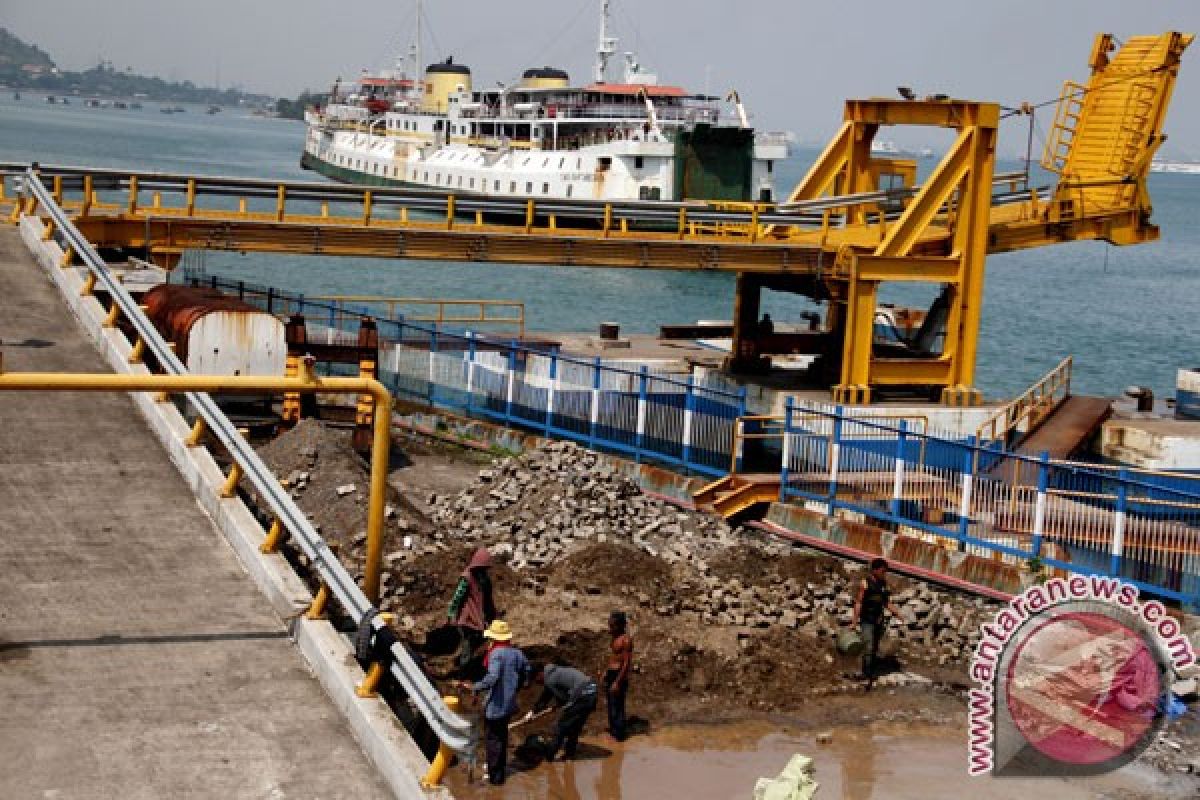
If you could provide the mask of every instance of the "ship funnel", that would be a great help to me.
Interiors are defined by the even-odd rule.
[[[448,107],[450,96],[460,91],[470,92],[472,88],[471,71],[466,65],[453,63],[453,57],[448,57],[446,61],[429,65],[426,69],[424,78],[425,86],[422,103],[422,110],[428,112],[445,113]]]

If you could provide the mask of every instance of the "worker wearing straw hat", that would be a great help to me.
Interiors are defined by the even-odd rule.
[[[484,659],[486,674],[478,683],[463,683],[477,693],[488,692],[484,707],[484,717],[487,777],[493,785],[503,784],[506,776],[509,723],[516,710],[517,694],[522,685],[528,682],[530,665],[523,652],[512,644],[513,634],[507,621],[495,619],[482,634],[489,643]]]

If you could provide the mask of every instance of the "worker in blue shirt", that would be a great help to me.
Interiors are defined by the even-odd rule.
[[[517,692],[529,681],[530,665],[523,652],[512,644],[513,633],[505,620],[495,620],[482,634],[489,643],[484,659],[486,674],[479,682],[462,684],[476,692],[487,692],[484,717],[487,779],[494,785],[503,784],[506,776],[509,723],[516,710]]]

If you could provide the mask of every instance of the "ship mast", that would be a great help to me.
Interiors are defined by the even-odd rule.
[[[420,100],[423,94],[424,85],[420,60],[421,28],[422,4],[421,0],[415,0],[416,15],[414,39],[410,47],[413,64],[412,82],[410,92],[416,100]]]
[[[594,82],[603,83],[607,81],[606,74],[608,60],[616,51],[617,39],[609,35],[609,16],[610,0],[601,0],[601,23],[593,75]]]

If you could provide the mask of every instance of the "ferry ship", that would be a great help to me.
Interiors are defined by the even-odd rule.
[[[419,80],[413,79],[420,61],[420,2],[417,6],[417,32],[407,60],[412,67],[378,75],[364,74],[349,91],[336,82],[326,105],[306,110],[307,134],[300,166],[337,180],[367,185],[435,188],[467,195],[561,199],[774,202],[774,166],[788,155],[787,134],[755,132],[735,91],[725,99],[733,104],[728,124],[722,119],[722,99],[663,84],[626,51],[621,80],[609,80],[609,70],[619,42],[609,31],[609,0],[602,0],[600,30],[591,84],[572,86],[567,72],[550,66],[529,68],[516,85],[475,90],[470,68],[450,58],[428,66]]]

